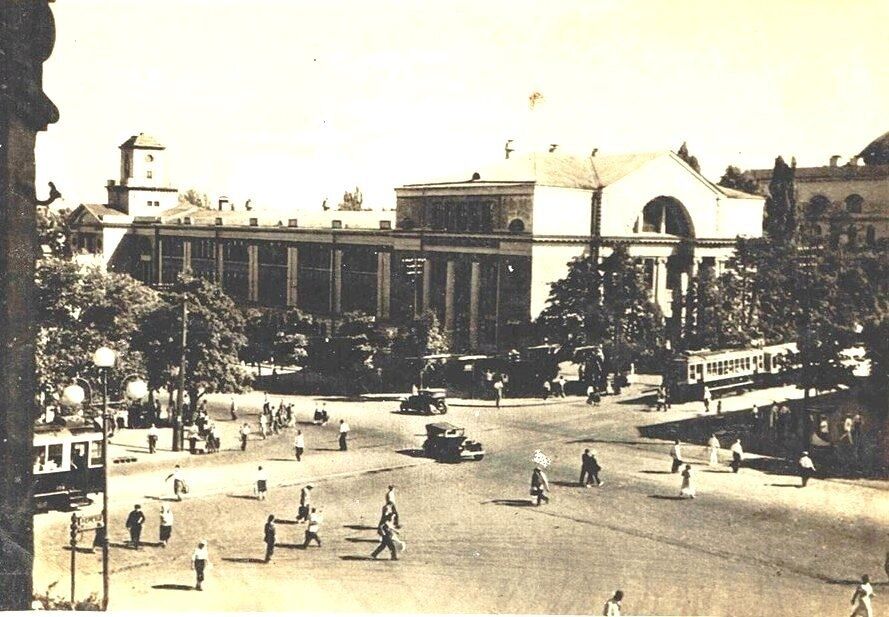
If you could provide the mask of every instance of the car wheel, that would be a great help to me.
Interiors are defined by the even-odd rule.
[[[484,458],[484,454],[478,454],[480,455],[475,455],[473,458],[474,461],[480,461]]]
[[[447,410],[447,405],[443,404],[439,407],[439,413],[443,415],[447,413],[448,409]]]

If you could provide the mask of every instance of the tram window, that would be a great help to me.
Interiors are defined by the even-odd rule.
[[[101,466],[103,461],[103,456],[102,449],[103,445],[101,441],[94,441],[90,443],[90,461],[89,463],[91,467]]]
[[[44,470],[46,462],[46,455],[45,448],[41,446],[42,447],[34,447],[33,450],[34,472],[39,472]]]
[[[47,449],[47,460],[45,466],[45,470],[53,470],[62,468],[63,458],[63,444],[50,444]]]

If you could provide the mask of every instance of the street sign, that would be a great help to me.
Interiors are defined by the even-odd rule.
[[[74,519],[72,522],[76,527],[78,531],[83,531],[94,528],[98,523],[102,521],[102,513],[98,514],[90,515],[80,515],[74,514]]]

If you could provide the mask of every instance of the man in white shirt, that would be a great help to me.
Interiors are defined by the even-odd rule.
[[[299,523],[304,522],[309,520],[311,496],[313,486],[309,484],[302,488],[300,494],[300,502],[296,522]]]
[[[621,613],[621,604],[623,597],[623,593],[621,590],[617,590],[611,598],[606,603],[604,608],[603,615],[607,617],[620,617]]]
[[[815,467],[812,460],[809,456],[808,452],[803,452],[799,461],[801,481],[801,487],[806,487],[809,479],[815,472]]]
[[[731,465],[733,473],[738,473],[742,461],[743,455],[743,449],[740,438],[737,438],[730,448],[732,455],[732,461]]]
[[[149,451],[150,455],[155,453],[159,435],[159,431],[153,423],[148,430],[147,436]]]
[[[339,448],[341,451],[345,451],[348,449],[347,442],[348,434],[350,430],[349,424],[344,421],[346,420],[340,420],[339,435]]]
[[[304,451],[305,447],[305,438],[301,430],[298,430],[294,440],[295,457],[298,462],[301,461],[301,457]]]
[[[202,590],[202,584],[205,578],[205,570],[209,561],[207,541],[203,540],[198,545],[194,552],[192,557],[193,565],[196,575],[196,590]]]
[[[305,534],[305,539],[303,547],[308,548],[310,541],[314,540],[320,548],[321,544],[321,540],[318,534],[323,517],[317,512],[315,508],[312,508],[309,516],[309,522]]]
[[[263,501],[265,500],[267,495],[268,481],[267,474],[263,467],[259,466],[257,471],[256,490],[258,500]]]
[[[863,575],[861,584],[856,589],[853,595],[851,602],[855,607],[851,617],[872,617],[873,613],[872,606],[872,598],[875,596],[872,584],[870,583],[868,575]]]
[[[682,458],[681,445],[680,440],[674,440],[674,444],[671,448],[670,453],[672,461],[671,473],[677,473],[683,463]]]

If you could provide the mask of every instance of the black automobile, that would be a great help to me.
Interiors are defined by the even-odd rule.
[[[446,392],[444,389],[424,389],[418,391],[417,395],[412,395],[404,399],[401,403],[400,410],[404,412],[411,411],[415,411],[430,414],[447,414],[447,405],[445,400]]]
[[[426,456],[444,462],[459,462],[465,460],[481,461],[485,454],[482,443],[467,439],[464,429],[448,423],[432,423],[426,425],[427,438],[423,444],[423,451]]]

